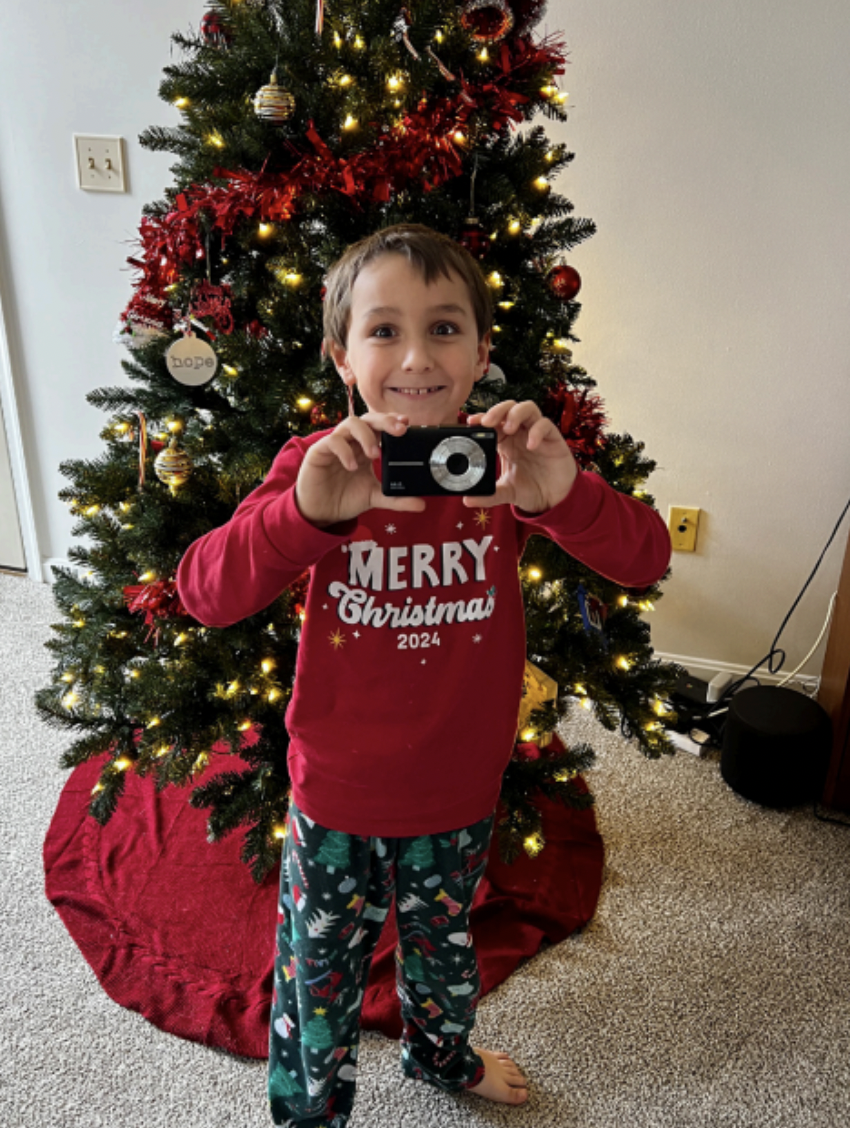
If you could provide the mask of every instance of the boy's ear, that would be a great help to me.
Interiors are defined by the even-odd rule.
[[[486,375],[490,362],[491,333],[488,331],[481,339],[478,344],[476,367],[475,382],[479,381]]]
[[[351,386],[356,383],[356,377],[349,364],[347,350],[336,342],[331,342],[329,351],[334,364],[340,376],[347,385]]]

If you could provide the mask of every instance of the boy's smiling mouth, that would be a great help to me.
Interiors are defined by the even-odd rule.
[[[418,388],[394,387],[389,390],[402,395],[417,397],[429,395],[443,390],[443,386],[439,385],[425,388]]]

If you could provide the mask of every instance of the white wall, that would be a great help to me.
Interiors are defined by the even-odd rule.
[[[668,504],[698,505],[705,511],[698,553],[675,556],[675,570],[652,620],[655,644],[661,652],[749,666],[763,655],[818,556],[850,492],[850,380],[850,102],[846,95],[846,59],[850,46],[850,9],[845,0],[720,0],[698,5],[672,0],[550,0],[546,26],[565,35],[572,59],[563,83],[572,104],[568,125],[551,128],[577,155],[562,184],[579,214],[595,218],[600,232],[571,259],[584,278],[577,359],[597,378],[614,426],[644,440],[660,468],[649,482],[665,515]],[[144,152],[135,140],[143,128],[177,118],[156,96],[162,67],[171,60],[170,33],[201,21],[202,0],[151,0],[131,6],[106,0],[9,5],[0,43],[0,271],[22,435],[41,557],[64,557],[70,544],[71,518],[58,498],[61,459],[97,456],[105,416],[84,403],[87,390],[125,380],[110,333],[131,292],[126,262],[144,202],[161,197],[171,157]],[[87,194],[76,189],[71,159],[73,131],[125,136],[131,191],[126,195]],[[792,669],[817,635],[837,577],[847,535],[845,525],[783,639]],[[806,671],[819,669],[823,646]]]

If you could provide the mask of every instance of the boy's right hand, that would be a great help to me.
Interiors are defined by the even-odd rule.
[[[426,503],[420,497],[394,498],[384,496],[380,481],[373,472],[372,461],[380,458],[379,433],[385,431],[398,435],[404,434],[408,427],[408,417],[388,414],[368,413],[362,416],[346,418],[333,432],[310,447],[300,468],[295,488],[297,506],[303,517],[317,527],[322,528],[355,518],[371,508],[393,509],[399,511],[423,511]]]

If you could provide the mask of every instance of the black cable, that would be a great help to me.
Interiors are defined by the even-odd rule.
[[[707,712],[692,718],[695,729],[697,721],[709,734],[709,739],[704,741],[693,741],[701,747],[713,742],[722,743],[726,721],[707,724],[711,717],[721,712],[728,712],[728,702],[737,691],[748,681],[753,680],[760,686],[760,680],[752,675],[765,663],[768,662],[768,672],[773,675],[779,674],[786,659],[786,652],[777,649],[777,644],[786,626],[816,574],[842,523],[850,507],[850,498],[846,504],[817,562],[803,587],[783,621],[767,655],[754,665],[746,675],[731,684]],[[774,655],[781,655],[781,659],[774,670],[773,666]]]

